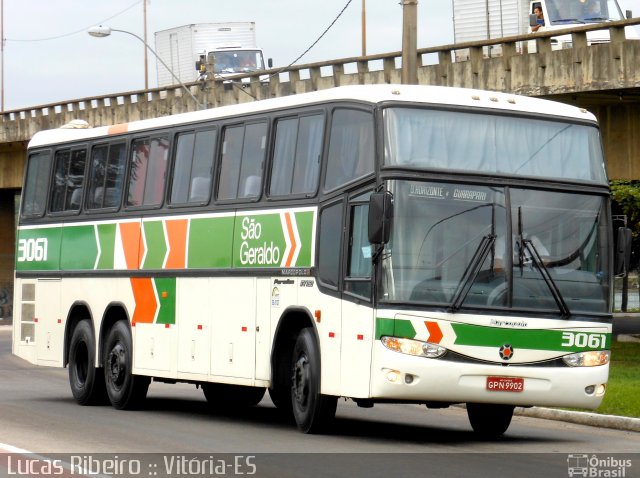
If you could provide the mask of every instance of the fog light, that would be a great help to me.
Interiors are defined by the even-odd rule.
[[[585,387],[585,393],[588,395],[592,395],[595,391],[596,386],[595,385],[592,385]]]
[[[596,396],[603,396],[606,390],[606,384],[599,384],[596,390]]]
[[[410,384],[413,383],[414,379],[414,376],[411,374],[406,374],[405,377],[405,382],[406,384]]]
[[[387,380],[393,383],[397,383],[401,375],[399,371],[391,370],[390,369],[387,373]]]

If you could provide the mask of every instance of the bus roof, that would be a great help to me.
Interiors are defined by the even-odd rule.
[[[132,122],[120,125],[92,127],[81,129],[72,129],[61,128],[39,132],[34,135],[29,144],[29,148],[72,141],[112,136],[119,133],[141,131],[199,122],[210,119],[219,119],[263,112],[275,111],[280,109],[345,100],[353,100],[375,104],[385,102],[403,102],[457,106],[539,114],[549,116],[578,119],[596,122],[595,116],[583,109],[557,102],[517,95],[489,91],[450,87],[415,85],[382,84],[378,85],[357,85],[332,88],[319,91],[232,105]]]

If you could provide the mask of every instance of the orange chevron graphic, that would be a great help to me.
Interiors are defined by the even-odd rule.
[[[135,302],[135,307],[132,319],[132,323],[153,323],[158,307],[155,294],[154,284],[152,278],[131,278],[130,280]]]
[[[169,255],[166,262],[165,269],[181,269],[186,267],[186,247],[187,243],[188,219],[182,219],[180,220],[167,220],[165,224],[169,243]]]
[[[291,248],[285,263],[285,267],[292,267],[292,263],[298,246],[296,242],[290,215],[291,213],[288,212],[284,214],[287,227],[287,231],[289,238],[291,242]]]
[[[443,334],[437,322],[425,321],[425,324],[429,333],[428,342],[436,344],[439,344],[443,337]]]
[[[119,224],[120,231],[127,269],[132,270],[138,269],[140,265],[140,260],[144,255],[144,250],[145,250],[141,234],[141,226],[139,222],[126,222]]]

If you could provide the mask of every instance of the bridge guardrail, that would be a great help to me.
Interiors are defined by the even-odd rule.
[[[640,17],[621,21],[573,27],[566,29],[418,49],[418,79],[421,84],[460,86],[507,91],[523,94],[545,94],[545,85],[531,84],[532,80],[530,73],[523,78],[514,78],[518,71],[531,72],[531,65],[514,65],[514,60],[519,57],[531,57],[537,68],[547,68],[551,51],[551,38],[564,34],[572,34],[573,56],[564,60],[578,65],[589,59],[575,52],[587,46],[586,32],[609,29],[611,43],[604,44],[608,58],[619,60],[625,55],[625,46],[631,49],[633,58],[640,58],[640,42],[626,40],[625,27],[640,25]],[[211,107],[286,95],[350,84],[400,83],[402,51],[290,66],[286,71],[275,69],[240,75],[205,83],[195,82],[186,84],[199,101]],[[2,112],[2,128],[0,132],[0,142],[26,141],[38,130],[58,127],[74,119],[84,119],[94,126],[107,125],[195,110],[198,105],[177,85],[88,97],[10,110]],[[527,54],[516,49],[518,42],[536,41],[538,53]],[[484,52],[486,47],[499,45],[503,54],[497,58],[486,58]],[[625,72],[622,83],[628,83],[628,74],[635,75],[628,86],[640,85],[640,72]],[[455,51],[469,50],[469,61],[455,61]],[[250,83],[244,86],[227,81],[249,78]],[[491,77],[497,74],[495,70],[506,72],[502,80]],[[259,80],[266,75],[272,76],[268,82]],[[482,81],[481,75],[486,75],[486,80]],[[529,82],[528,88],[522,79]],[[612,88],[620,86],[618,81]]]

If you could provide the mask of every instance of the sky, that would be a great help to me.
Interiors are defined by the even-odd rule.
[[[90,97],[144,89],[144,45],[132,36],[114,32],[110,37],[94,38],[87,34],[87,28],[100,24],[134,33],[142,37],[144,33],[144,0],[1,0],[4,6],[3,35],[5,39],[3,54],[5,111],[85,97]],[[245,0],[232,2],[220,0],[147,0],[147,36],[150,46],[154,48],[154,32],[186,24],[234,21],[255,21],[258,45],[265,51],[265,58],[273,58],[275,68],[288,65],[310,46],[334,20],[349,0]],[[328,32],[297,64],[303,64],[361,55],[361,28],[362,0],[351,0],[345,11]],[[402,7],[398,0],[366,0],[367,55],[401,50],[402,41]],[[453,43],[452,0],[420,0],[418,4],[418,49]],[[155,58],[149,53],[149,87],[157,86]],[[640,11],[640,0],[620,0],[620,8]]]

